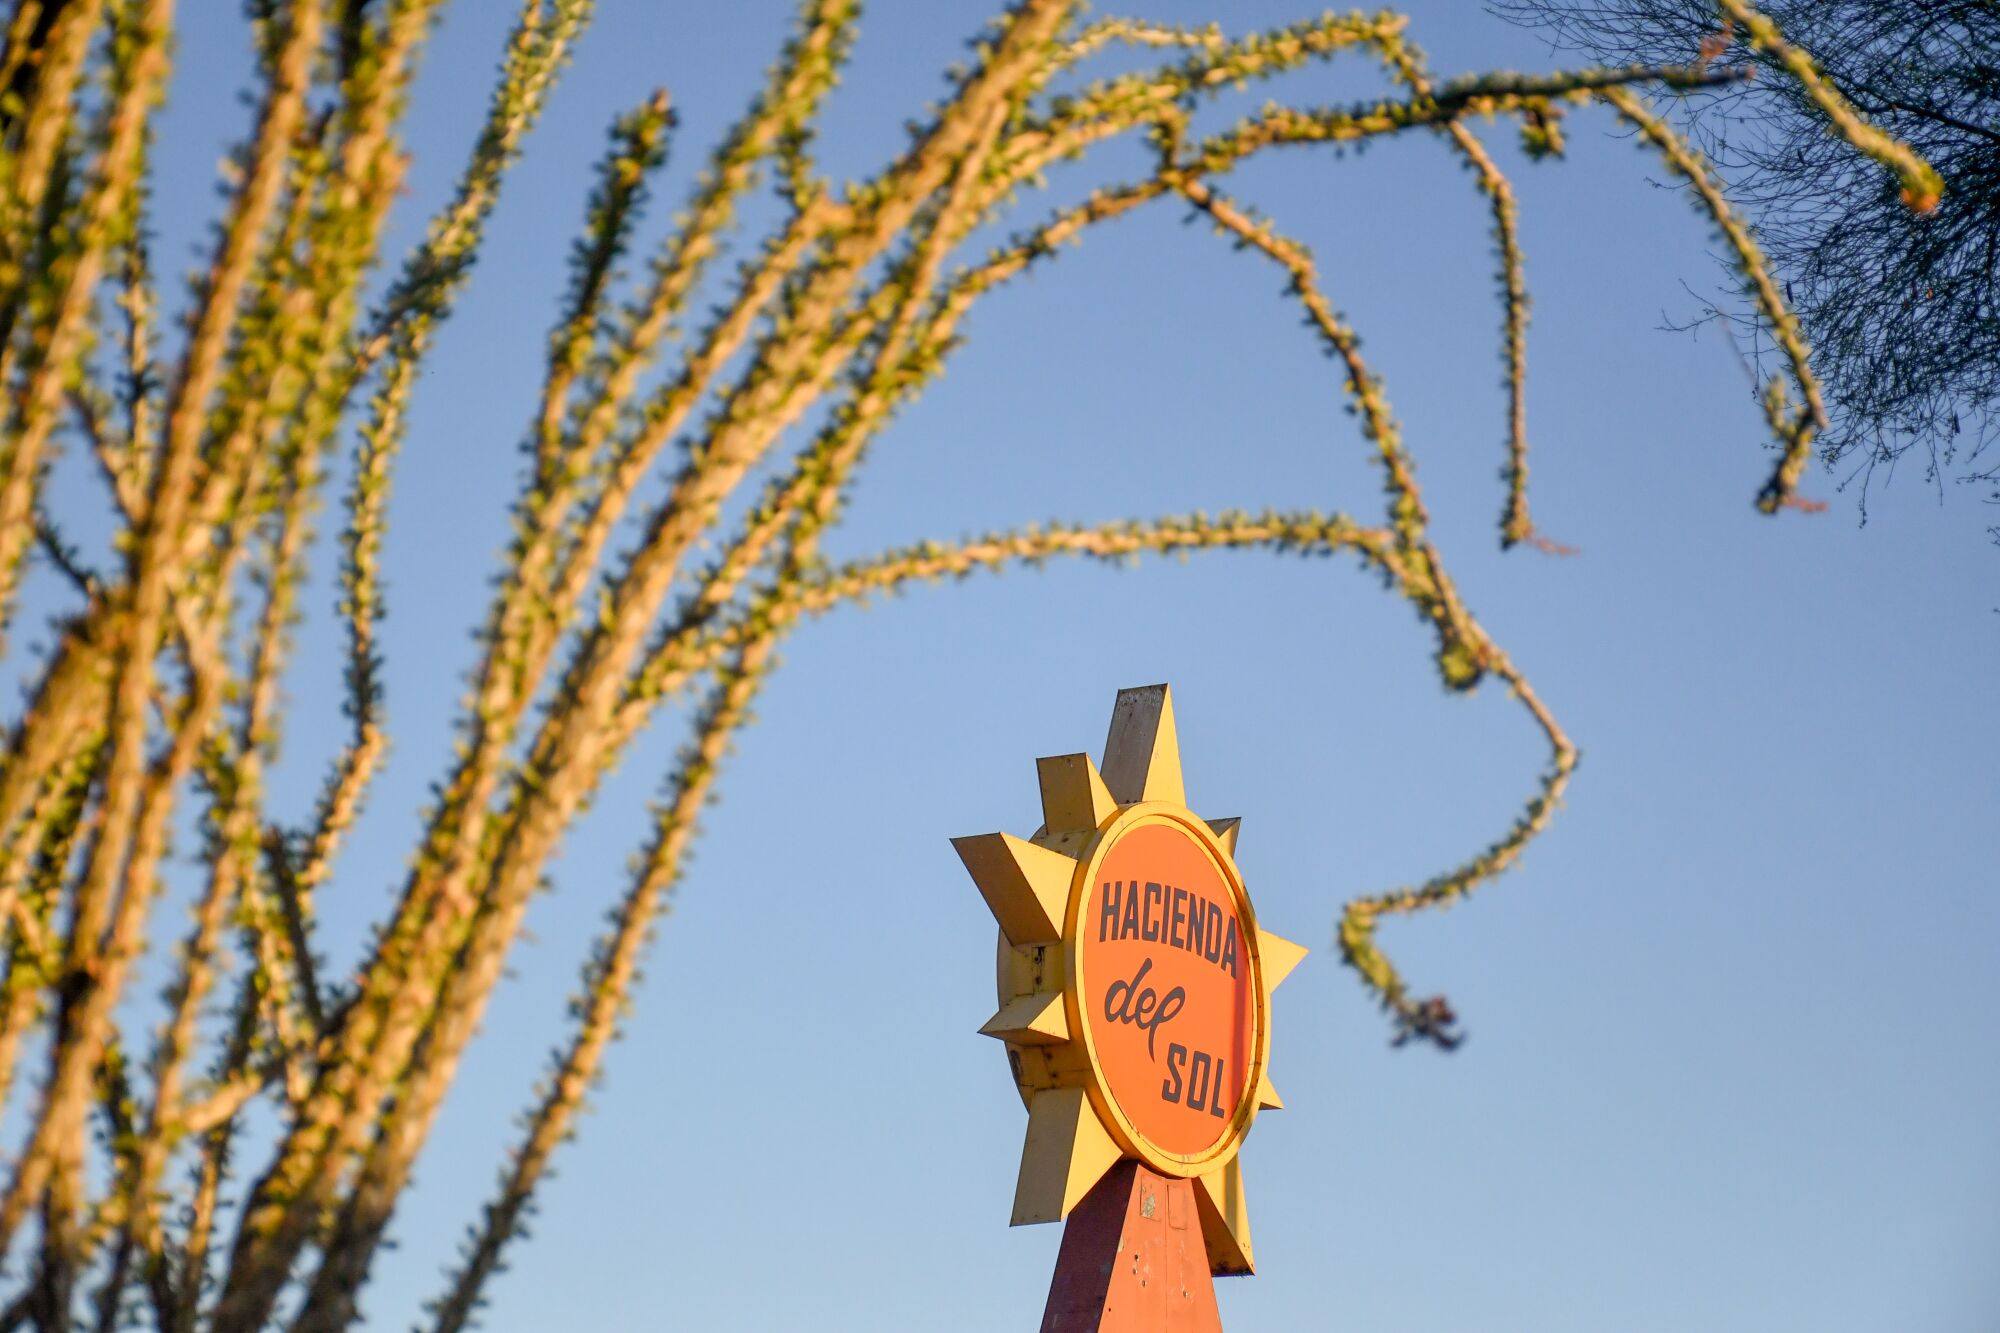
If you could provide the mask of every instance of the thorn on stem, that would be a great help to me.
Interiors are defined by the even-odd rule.
[[[1532,529],[1525,535],[1524,544],[1546,555],[1564,558],[1577,556],[1581,553],[1580,548],[1557,541]]]

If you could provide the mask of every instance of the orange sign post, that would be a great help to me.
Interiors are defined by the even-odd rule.
[[[1253,1262],[1237,1154],[1259,1110],[1282,1106],[1268,1076],[1270,993],[1305,955],[1305,949],[1260,928],[1234,858],[1238,820],[1202,820],[1186,807],[1170,692],[1162,684],[1119,692],[1101,770],[1083,753],[1037,760],[1045,823],[1030,839],[1001,833],[955,839],[954,845],[999,924],[998,1010],[980,1031],[1002,1041],[1030,1118],[1012,1213],[1014,1225],[1069,1219],[1043,1325],[1044,1333],[1220,1329],[1211,1275],[1251,1273]]]

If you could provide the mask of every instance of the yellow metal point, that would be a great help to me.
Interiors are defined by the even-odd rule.
[[[1195,1199],[1212,1272],[1217,1275],[1247,1275],[1254,1271],[1248,1216],[1242,1185],[1239,1158],[1233,1156],[1221,1169],[1195,1178]]]
[[[1240,817],[1228,817],[1221,819],[1204,821],[1217,838],[1231,858],[1235,857],[1241,822]]]
[[[1267,994],[1277,988],[1309,952],[1305,947],[1258,927],[1259,952],[1263,973],[1263,983]]]
[[[1055,1221],[1067,1216],[1088,1191],[1121,1157],[1121,1151],[1105,1130],[1082,1087],[1062,1087],[1037,1092],[1030,1106],[1030,1121],[1023,1151],[1011,1224],[1016,1225]]]
[[[1115,701],[1102,770],[1105,783],[1118,803],[1127,804],[1139,801],[1161,801],[1184,807],[1186,803],[1176,729],[1169,686],[1164,684],[1122,689]]]
[[[1008,940],[1015,945],[1057,941],[1061,936],[1076,860],[1003,832],[952,839],[954,846]]]
[[[1004,1005],[978,1030],[983,1034],[1014,1043],[1044,1045],[1064,1043],[1071,1039],[1062,992],[1058,991],[1020,996]]]
[[[1079,753],[1038,759],[1037,766],[1046,831],[1052,834],[1096,830],[1118,807],[1098,771],[1087,755]]]

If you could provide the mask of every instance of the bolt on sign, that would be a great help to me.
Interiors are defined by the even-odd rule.
[[[1191,1192],[1209,1274],[1249,1274],[1253,1260],[1237,1154],[1259,1111],[1283,1106],[1268,1077],[1270,993],[1306,954],[1302,947],[1261,929],[1235,861],[1238,819],[1203,820],[1186,806],[1170,691],[1160,685],[1123,690],[1116,699],[1101,771],[1084,753],[1037,760],[1044,824],[1027,840],[1003,832],[952,840],[998,924],[998,1010],[980,1031],[1001,1041],[1030,1118],[1011,1218],[1016,1225],[1065,1219],[1121,1163],[1129,1160],[1162,1178],[1158,1188]]]

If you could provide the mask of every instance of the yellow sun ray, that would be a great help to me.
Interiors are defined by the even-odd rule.
[[[1039,758],[1037,764],[1045,831],[1050,835],[1073,833],[1093,834],[1117,807],[1101,775],[1086,753]]]
[[[1019,996],[1005,1003],[979,1030],[982,1034],[1021,1044],[1050,1045],[1069,1042],[1070,1038],[1063,993],[1059,990],[1054,992],[1040,992]]]
[[[1106,786],[1121,805],[1142,801],[1160,801],[1186,806],[1174,713],[1169,686],[1164,684],[1121,690],[1115,705],[1106,743],[1103,770]]]
[[[1217,1275],[1244,1275],[1255,1271],[1247,1209],[1244,1198],[1239,1158],[1232,1157],[1222,1168],[1196,1178],[1196,1202],[1212,1272]]]
[[[1274,991],[1289,975],[1309,952],[1305,947],[1260,928],[1258,932],[1259,940],[1259,953],[1264,975],[1264,985],[1267,992]]]
[[[1066,908],[1077,863],[1074,859],[1004,832],[957,838],[951,841],[1008,940],[1016,945],[1055,941],[1061,939]]]
[[[1232,859],[1235,857],[1241,822],[1240,817],[1227,818],[1205,821]]]
[[[1036,1093],[1030,1107],[1030,1121],[1022,1155],[1011,1224],[1020,1225],[1060,1220],[1068,1215],[1088,1191],[1124,1155],[1103,1126],[1083,1087],[1045,1089]]]

